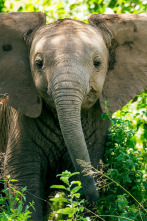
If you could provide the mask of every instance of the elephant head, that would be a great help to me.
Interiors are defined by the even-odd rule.
[[[0,61],[0,93],[9,93],[9,98],[8,103],[17,110],[29,117],[35,118],[40,116],[42,105],[41,100],[43,99],[51,108],[56,108],[60,126],[67,147],[75,169],[80,172],[80,176],[84,190],[88,198],[95,201],[98,197],[93,176],[83,176],[82,171],[84,166],[77,164],[77,159],[83,160],[90,163],[90,159],[81,124],[81,109],[90,109],[99,98],[103,110],[104,108],[101,100],[109,100],[112,107],[112,111],[116,111],[143,90],[147,88],[147,65],[146,61],[147,47],[146,39],[147,37],[147,30],[144,28],[147,23],[147,15],[93,15],[89,18],[90,24],[86,24],[79,21],[68,19],[60,20],[45,26],[45,16],[41,13],[10,13],[8,14],[0,14],[0,29],[1,33],[0,38],[1,42]],[[28,52],[30,50],[30,57]]]

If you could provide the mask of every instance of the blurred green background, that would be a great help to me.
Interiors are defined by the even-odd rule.
[[[143,13],[147,12],[147,0],[134,0],[136,1],[130,0],[61,0],[63,1],[57,0],[4,0],[0,0],[0,11],[3,12],[17,11],[21,12],[24,11],[41,11],[45,13],[47,17],[47,21],[49,22],[53,22],[54,20],[63,18],[68,17],[78,19],[83,21],[87,21],[87,16],[92,13],[99,13],[101,14],[106,13],[110,14],[115,13],[135,13],[133,14]]]

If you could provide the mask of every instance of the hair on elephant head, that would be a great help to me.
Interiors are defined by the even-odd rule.
[[[104,111],[102,100],[109,100],[113,112],[117,110],[142,91],[147,89],[147,64],[146,60],[147,50],[147,29],[144,28],[147,24],[147,15],[90,15],[89,20],[90,24],[71,19],[67,19],[59,20],[51,24],[45,25],[45,15],[42,13],[0,13],[0,20],[0,93],[9,93],[9,98],[1,108],[0,127],[2,132],[0,136],[0,140],[2,145],[1,150],[6,151],[6,158],[5,162],[6,174],[8,173],[19,180],[20,185],[27,185],[30,190],[39,197],[45,196],[46,184],[51,184],[53,173],[59,172],[62,168],[69,168],[72,164],[76,170],[79,171],[84,191],[88,199],[95,201],[99,196],[92,175],[84,176],[82,172],[84,166],[77,164],[77,159],[83,160],[90,164],[97,167],[104,151],[104,143],[109,123],[101,120],[101,112]],[[37,212],[32,215],[33,220],[42,220],[46,213],[43,203],[36,199]]]

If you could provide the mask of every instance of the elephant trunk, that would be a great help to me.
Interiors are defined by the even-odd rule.
[[[56,106],[58,117],[62,133],[67,147],[74,166],[76,171],[80,172],[80,177],[85,194],[89,200],[96,201],[98,198],[98,193],[96,189],[94,179],[91,175],[83,176],[82,172],[85,167],[77,163],[77,159],[82,160],[90,164],[90,159],[82,128],[81,121],[81,106],[84,96],[85,91],[84,86],[82,86],[83,82],[79,75],[76,73],[77,76],[73,76],[73,73],[65,73],[67,74],[62,74],[58,75],[58,74],[54,77],[52,94],[53,94],[54,101]]]

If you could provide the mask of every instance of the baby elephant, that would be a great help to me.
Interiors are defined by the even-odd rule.
[[[147,89],[147,64],[146,60],[147,54],[147,15],[90,15],[89,20],[90,24],[71,19],[63,19],[50,24],[45,24],[45,15],[41,13],[0,13],[0,94],[7,93],[9,97],[3,105],[0,105],[0,148],[1,152],[5,152],[5,175],[11,174],[11,178],[18,179],[17,186],[27,186],[28,191],[32,193],[27,195],[27,201],[35,201],[36,212],[33,212],[31,220],[38,221],[48,220],[48,204],[43,202],[40,198],[46,198],[49,194],[49,185],[57,183],[56,174],[60,173],[66,169],[80,172],[79,177],[82,183],[83,189],[86,196],[89,200],[96,201],[99,195],[96,189],[94,178],[90,175],[86,176],[82,173],[84,165],[80,164],[78,160],[82,160],[99,169],[99,161],[103,159],[104,147],[108,128],[110,124],[109,120],[103,121],[100,114],[105,110],[102,100],[109,100],[112,112],[116,111],[142,91]]]

